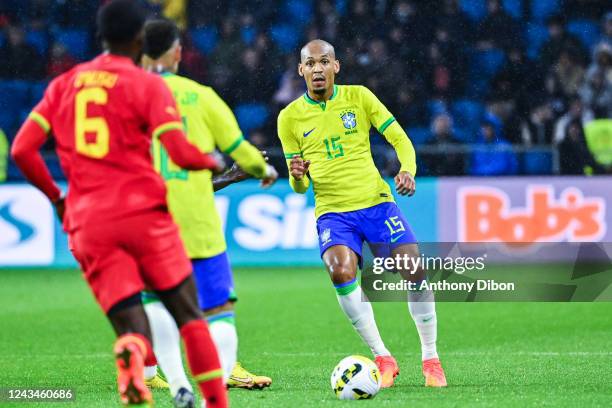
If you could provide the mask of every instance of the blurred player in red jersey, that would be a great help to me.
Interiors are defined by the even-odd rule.
[[[13,158],[26,177],[53,202],[68,234],[73,251],[98,302],[108,317],[118,336],[114,349],[118,371],[118,383],[122,401],[126,404],[150,403],[153,397],[144,384],[143,366],[153,360],[150,329],[141,301],[140,293],[146,286],[155,290],[176,321],[186,346],[189,364],[209,407],[225,407],[228,403],[217,353],[199,309],[189,261],[175,225],[167,210],[165,183],[154,170],[150,153],[151,137],[158,138],[175,164],[190,170],[210,169],[222,171],[222,164],[187,142],[173,97],[161,77],[146,72],[135,65],[141,56],[143,27],[146,15],[134,0],[113,0],[100,9],[97,18],[99,34],[106,52],[90,61],[79,65],[52,81],[39,104],[35,107],[21,128],[12,147]],[[57,152],[69,186],[65,203],[39,152],[49,133],[55,135]]]

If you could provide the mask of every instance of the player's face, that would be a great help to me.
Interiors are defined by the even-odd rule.
[[[334,55],[324,50],[307,50],[303,56],[302,61],[299,65],[298,70],[299,74],[305,79],[308,90],[314,94],[324,94],[333,87],[335,76],[339,71],[340,66]]]

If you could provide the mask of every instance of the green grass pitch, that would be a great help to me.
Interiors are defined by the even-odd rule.
[[[339,309],[331,284],[322,268],[304,269],[237,269],[236,284],[240,300],[237,306],[237,320],[240,339],[240,360],[248,369],[273,377],[272,388],[262,391],[232,390],[229,396],[234,407],[307,407],[356,405],[375,407],[445,407],[562,406],[571,407],[612,406],[612,303],[585,304],[485,303],[475,304],[453,303],[438,304],[439,350],[449,383],[448,389],[427,389],[422,386],[418,338],[405,303],[375,304],[375,312],[383,338],[398,360],[402,371],[394,388],[381,391],[372,401],[336,401],[330,389],[329,378],[332,368],[342,357],[352,354],[370,355]],[[0,270],[0,387],[73,387],[76,391],[76,402],[60,406],[101,407],[119,406],[111,354],[113,333],[77,271],[35,270]],[[168,392],[155,392],[156,407],[171,407],[171,401]],[[0,402],[1,406],[50,406],[43,403],[33,404]]]

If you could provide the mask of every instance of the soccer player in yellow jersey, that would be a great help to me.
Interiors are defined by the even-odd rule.
[[[226,252],[226,245],[220,219],[214,204],[212,176],[210,171],[186,171],[173,164],[159,141],[153,140],[154,165],[166,181],[169,210],[178,226],[188,254],[192,261],[200,305],[209,323],[211,335],[217,346],[228,386],[244,388],[263,388],[270,385],[271,378],[253,375],[236,363],[237,337],[234,320],[234,304],[236,300],[231,269]],[[251,176],[261,179],[264,186],[271,185],[277,179],[277,173],[256,148],[244,139],[232,111],[211,88],[175,74],[182,55],[177,26],[169,20],[154,20],[146,23],[143,65],[146,69],[161,74],[175,97],[188,140],[205,152],[214,152],[216,148],[231,156],[240,167]],[[156,356],[169,381],[172,394],[179,399],[188,399],[189,395],[177,395],[182,388],[190,389],[181,373],[182,367],[177,339],[165,329],[156,330],[156,326],[165,326],[164,317],[167,313],[161,304],[145,292],[144,303],[152,326]]]
[[[391,387],[399,370],[397,363],[383,343],[378,330],[371,305],[364,297],[356,278],[364,241],[369,244],[375,256],[384,256],[380,249],[388,248],[388,255],[418,256],[419,252],[416,240],[405,218],[395,203],[389,185],[383,180],[375,166],[370,149],[369,133],[372,125],[394,147],[402,167],[394,180],[396,191],[401,195],[413,195],[416,189],[414,177],[416,170],[415,152],[409,138],[388,110],[371,91],[362,86],[335,85],[335,75],[341,70],[332,45],[322,40],[313,40],[302,48],[298,72],[305,80],[308,91],[281,111],[278,118],[278,132],[290,172],[290,184],[295,192],[304,193],[312,183],[315,196],[315,210],[321,255],[335,287],[340,306],[358,333],[374,354],[376,363],[382,373],[382,387]],[[411,291],[408,295],[410,313],[415,322],[421,342],[425,386],[444,387],[447,383],[436,350],[437,325],[434,300],[432,291]],[[416,278],[424,279],[424,271],[418,271]]]

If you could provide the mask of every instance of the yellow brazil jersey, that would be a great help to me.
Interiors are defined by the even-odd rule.
[[[368,208],[383,202],[390,202],[394,200],[389,186],[383,179],[375,166],[370,148],[369,132],[373,125],[394,147],[401,164],[401,170],[415,174],[416,166],[414,150],[408,137],[385,106],[379,101],[373,93],[363,86],[335,85],[333,94],[327,102],[318,102],[310,98],[307,93],[294,101],[281,111],[278,118],[278,132],[288,164],[295,154],[310,162],[308,177],[298,181],[290,177],[291,186],[298,192],[304,192],[312,180],[316,206],[315,213],[317,217],[329,212],[346,212]]]
[[[211,170],[187,171],[180,168],[171,161],[159,140],[153,139],[153,150],[154,166],[166,181],[168,207],[180,230],[180,234],[190,258],[208,258],[219,254],[226,250],[226,245],[220,219],[215,207]],[[213,152],[217,148],[230,156],[246,171],[259,179],[265,175],[267,164],[258,150],[244,139],[234,116],[229,108],[213,89],[181,76],[170,74],[164,74],[164,79],[174,95],[183,121],[184,129],[190,142],[206,153]]]

